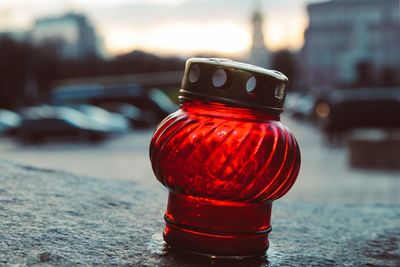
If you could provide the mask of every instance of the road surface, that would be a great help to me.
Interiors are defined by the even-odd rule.
[[[347,163],[347,152],[345,148],[332,149],[323,144],[320,131],[310,124],[284,117],[283,122],[291,128],[298,140],[301,148],[302,160],[302,166],[297,182],[289,193],[284,197],[285,201],[324,204],[362,205],[375,204],[400,203],[400,172],[364,171],[350,169]],[[146,186],[162,186],[155,179],[151,169],[148,153],[148,147],[152,134],[152,130],[138,131],[109,140],[104,143],[96,145],[71,141],[67,143],[54,142],[38,145],[24,145],[7,138],[0,138],[0,159],[31,165],[43,168],[63,170],[80,175],[111,179],[134,180]]]

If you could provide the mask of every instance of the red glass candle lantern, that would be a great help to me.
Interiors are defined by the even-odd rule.
[[[287,78],[282,73],[224,59],[210,59],[194,58],[187,61],[185,73],[180,94],[180,109],[166,118],[159,126],[155,132],[150,145],[150,156],[154,172],[158,180],[169,189],[168,207],[165,216],[166,226],[164,232],[164,239],[170,246],[200,254],[220,256],[244,256],[263,255],[269,246],[268,235],[271,229],[270,223],[272,202],[285,194],[295,182],[300,168],[300,153],[298,145],[290,130],[281,123],[279,115],[283,110]]]

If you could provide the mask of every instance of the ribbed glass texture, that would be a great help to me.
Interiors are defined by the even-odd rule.
[[[232,107],[219,103],[196,101],[188,101],[183,103],[180,109],[166,118],[159,126],[153,137],[150,148],[150,155],[153,169],[157,179],[174,193],[209,199],[238,202],[255,202],[272,201],[281,197],[289,190],[294,183],[298,174],[300,165],[300,153],[298,145],[290,130],[280,122],[279,115],[274,115],[245,108]]]

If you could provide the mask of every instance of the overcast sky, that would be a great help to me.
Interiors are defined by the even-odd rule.
[[[95,26],[98,33],[103,39],[106,48],[110,53],[115,54],[137,49],[163,54],[186,55],[204,52],[217,53],[229,55],[244,55],[248,51],[251,40],[251,27],[250,20],[251,14],[254,9],[254,2],[242,0],[68,0],[0,0],[0,30],[25,29],[31,27],[35,19],[42,16],[57,15],[70,11],[80,12],[86,14]],[[272,50],[286,48],[297,49],[301,47],[303,42],[302,38],[304,29],[307,25],[307,17],[304,5],[310,0],[282,0],[278,1],[264,0],[262,10],[265,20],[264,30],[267,46]]]

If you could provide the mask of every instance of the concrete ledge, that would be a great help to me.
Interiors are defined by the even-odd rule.
[[[349,165],[355,168],[372,169],[395,170],[400,170],[400,131],[386,131],[378,129],[367,129],[365,130],[358,130],[351,133],[348,138],[349,158]]]
[[[78,265],[123,266],[203,266],[212,262],[210,260],[169,251],[164,245],[161,236],[163,225],[163,215],[167,194],[160,186],[156,188],[147,187],[127,181],[105,180],[76,176],[62,172],[37,169],[0,161],[0,265],[53,265],[74,266]],[[354,207],[322,206],[303,203],[288,203],[284,201],[279,201],[274,204],[272,221],[273,230],[270,236],[271,245],[267,259],[242,262],[220,262],[215,266],[266,266],[313,266],[363,266],[368,265],[395,266],[400,264],[400,208],[397,203],[382,206]]]

